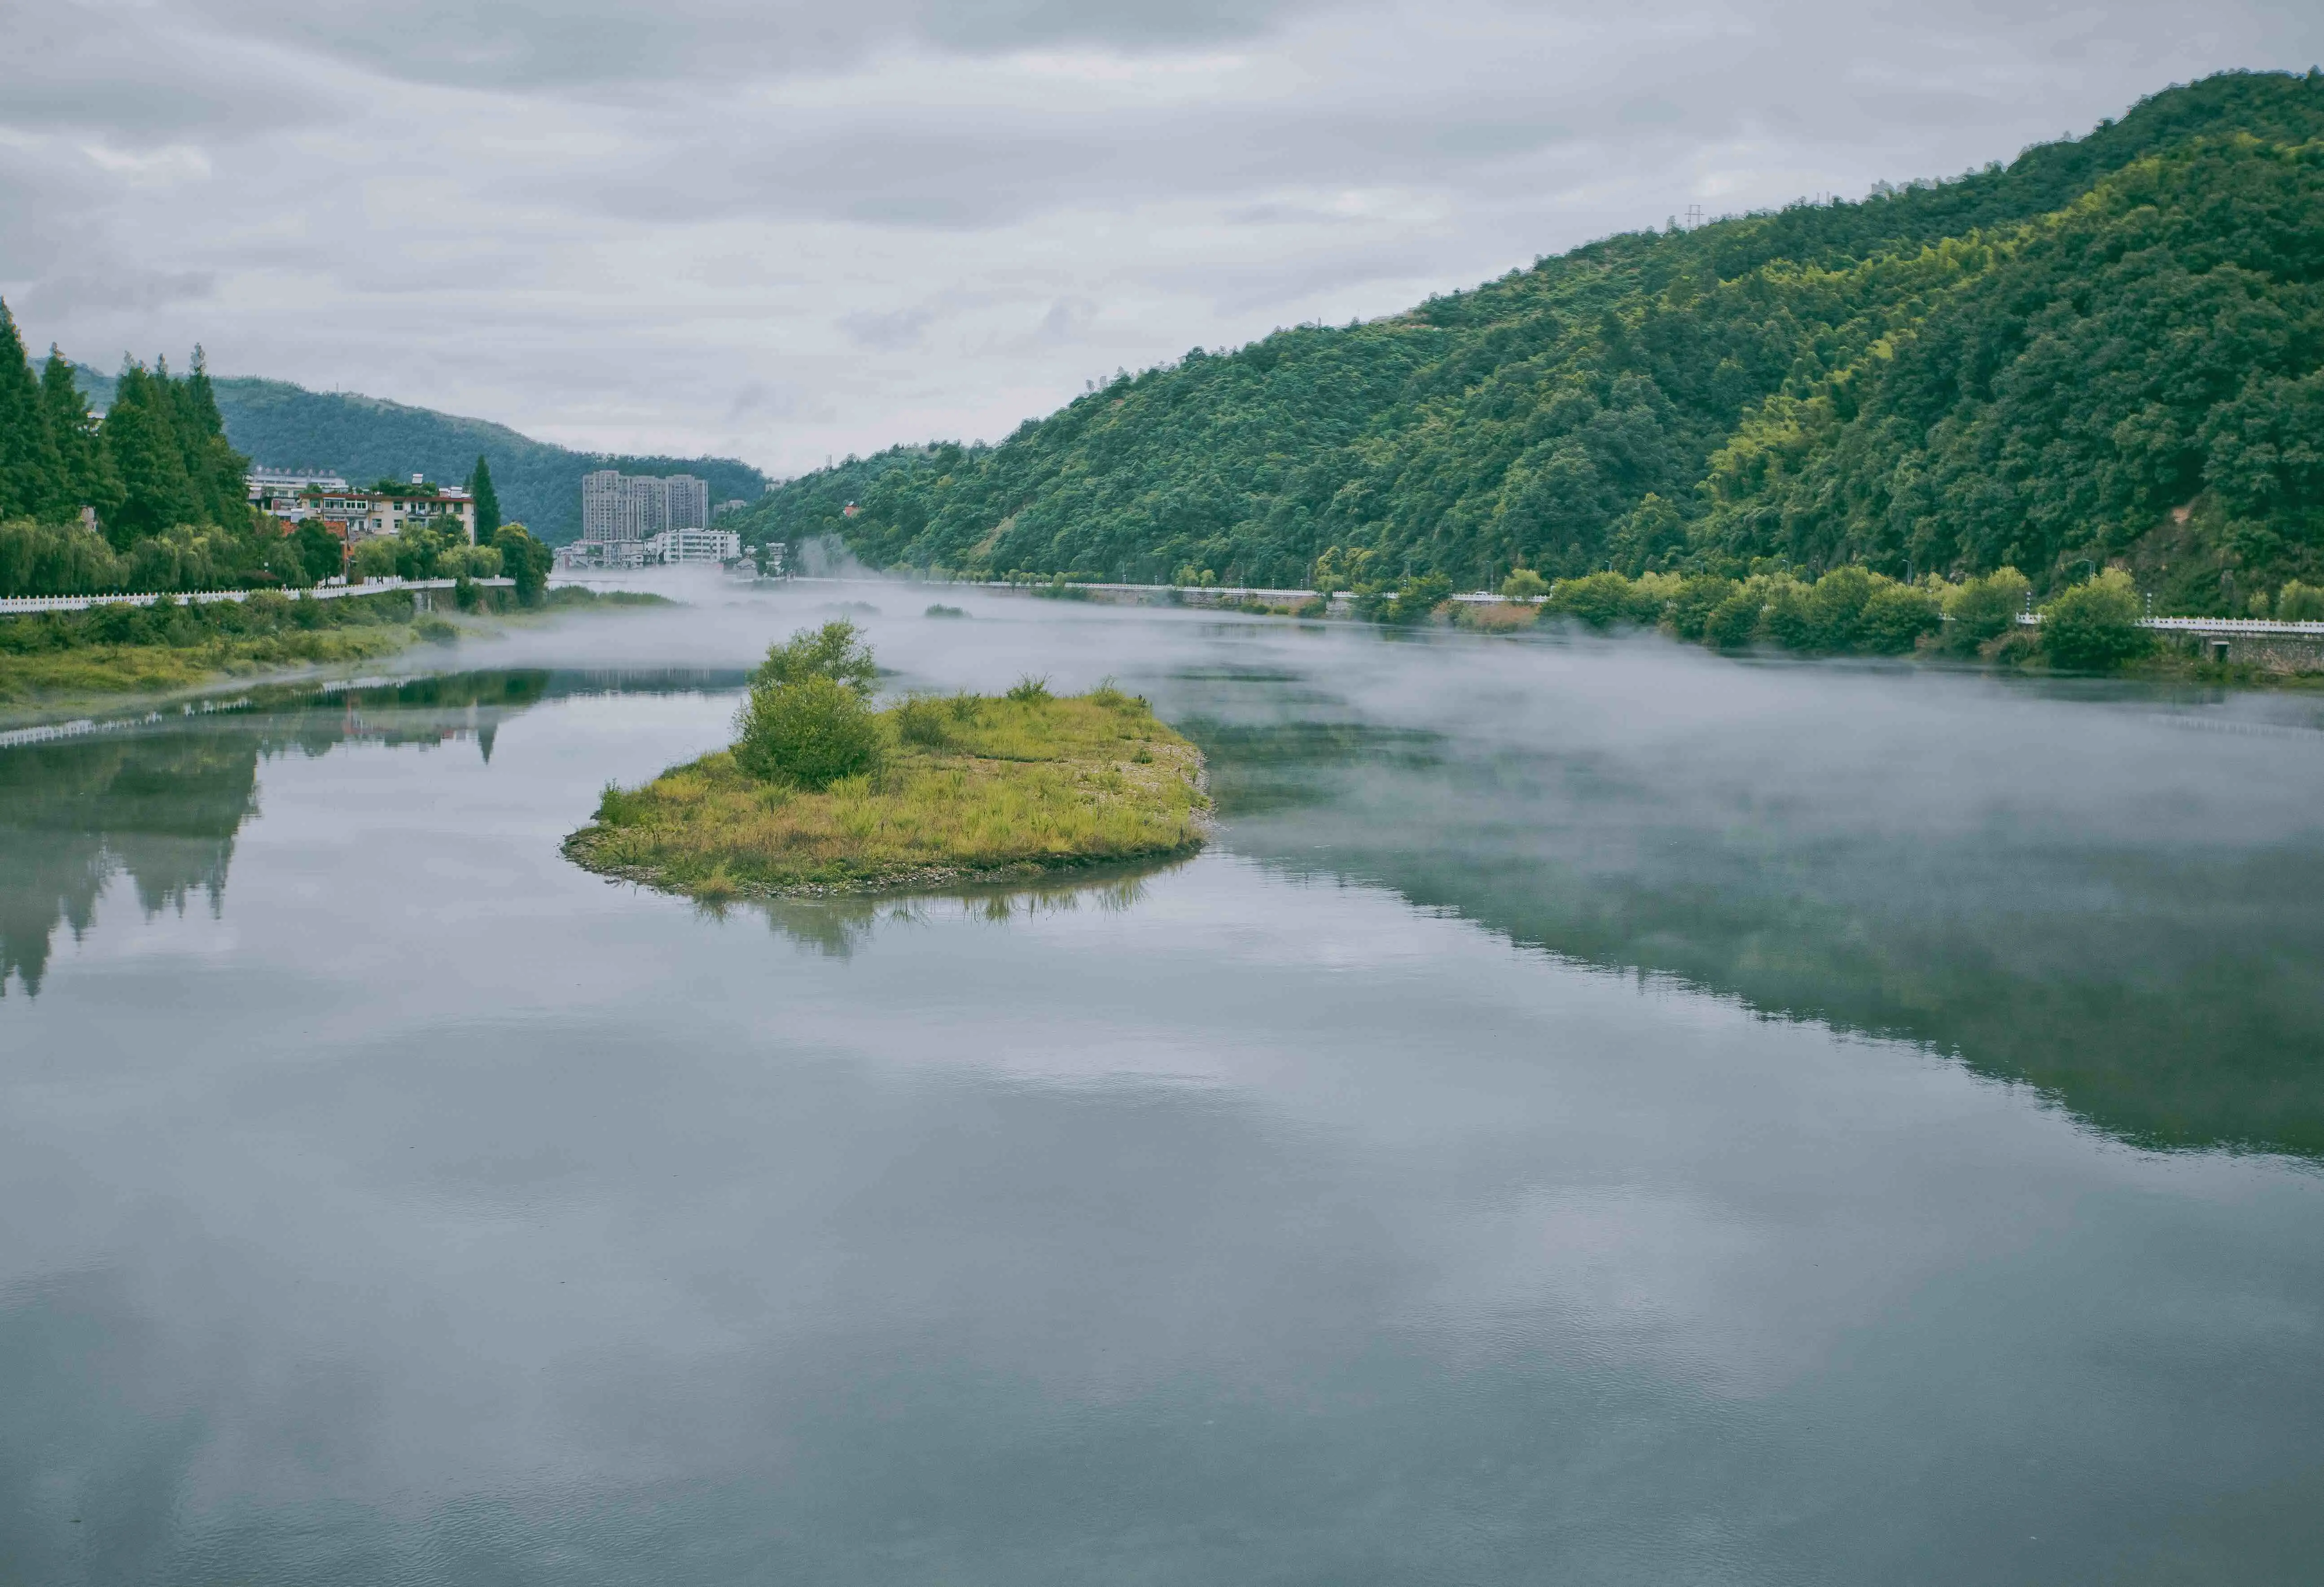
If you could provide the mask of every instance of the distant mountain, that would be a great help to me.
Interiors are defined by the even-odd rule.
[[[733,459],[590,454],[531,439],[503,425],[354,394],[315,392],[288,382],[254,378],[216,378],[214,387],[228,440],[257,463],[278,467],[327,467],[358,483],[420,472],[444,483],[465,481],[479,454],[487,457],[505,519],[524,522],[540,538],[558,545],[580,535],[580,480],[588,472],[608,467],[642,474],[689,473],[708,481],[710,501],[759,498],[768,483],[761,471]],[[102,409],[112,403],[115,378],[82,366],[77,373],[94,407]]]
[[[2159,94],[2081,139],[2043,145],[1958,179],[1596,243],[1368,325],[1289,328],[1228,354],[1204,351],[1089,393],[993,446],[905,445],[783,484],[733,525],[751,542],[839,535],[866,562],[967,571],[1289,586],[1317,577],[1379,584],[1438,573],[1475,587],[1522,565],[1555,578],[1611,567],[1739,575],[1766,566],[1813,573],[1849,562],[1899,578],[2016,565],[2046,590],[2110,562],[2129,567],[2167,610],[2238,611],[2286,580],[2324,581],[2324,74],[2229,73]]]

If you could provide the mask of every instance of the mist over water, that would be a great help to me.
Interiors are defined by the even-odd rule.
[[[26,1582],[1234,1581],[2295,1582],[2324,1542],[2324,710],[2301,695],[2200,698],[1874,666],[1739,663],[1653,639],[1414,635],[892,585],[799,583],[771,594],[696,581],[683,609],[608,613],[399,662],[400,683],[254,692],[248,707],[0,750],[0,1564]],[[1080,887],[707,911],[581,874],[556,853],[608,780],[632,783],[724,741],[742,673],[773,638],[839,614],[864,626],[896,690],[1122,683],[1204,746],[1222,824],[1193,862]]]

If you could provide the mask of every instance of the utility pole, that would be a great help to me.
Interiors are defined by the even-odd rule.
[[[1701,204],[1696,203],[1688,205],[1686,215],[1686,229],[1691,231],[1700,227],[1703,223],[1703,211]]]

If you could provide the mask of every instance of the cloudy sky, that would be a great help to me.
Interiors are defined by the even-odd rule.
[[[2230,66],[2304,69],[2324,57],[2324,7],[2310,0],[1886,3],[1882,0],[0,0],[0,288],[31,342],[101,366],[206,343],[213,366],[483,416],[578,447],[733,454],[780,473],[900,439],[998,437],[1101,376],[1302,322],[1382,315],[1602,234],[1660,223],[1694,203],[1714,214],[1969,168],[2117,115],[2143,93]]]

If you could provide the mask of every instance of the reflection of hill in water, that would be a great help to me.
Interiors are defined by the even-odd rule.
[[[2034,1084],[2097,1126],[2139,1145],[2255,1147],[2324,1157],[2324,856],[2311,847],[2153,849],[2000,830],[1908,842],[1812,830],[1765,812],[1721,824],[1658,801],[1652,791],[1603,784],[1585,763],[1532,757],[1437,765],[1424,737],[1336,726],[1226,727],[1190,729],[1207,751],[1231,847],[1290,871],[1382,885],[1423,905],[1447,908],[1520,942],[1597,967],[1673,976],[1773,1015],[1907,1038],[1960,1056],[1981,1074]]]
[[[0,993],[12,975],[37,995],[58,925],[69,925],[77,936],[93,923],[97,898],[115,875],[127,877],[144,913],[180,909],[198,893],[219,909],[236,832],[256,808],[257,768],[262,758],[286,754],[318,756],[352,741],[423,747],[472,741],[487,759],[497,724],[545,696],[550,675],[539,671],[466,674],[282,695],[221,709],[97,728],[81,736],[0,749]]]

